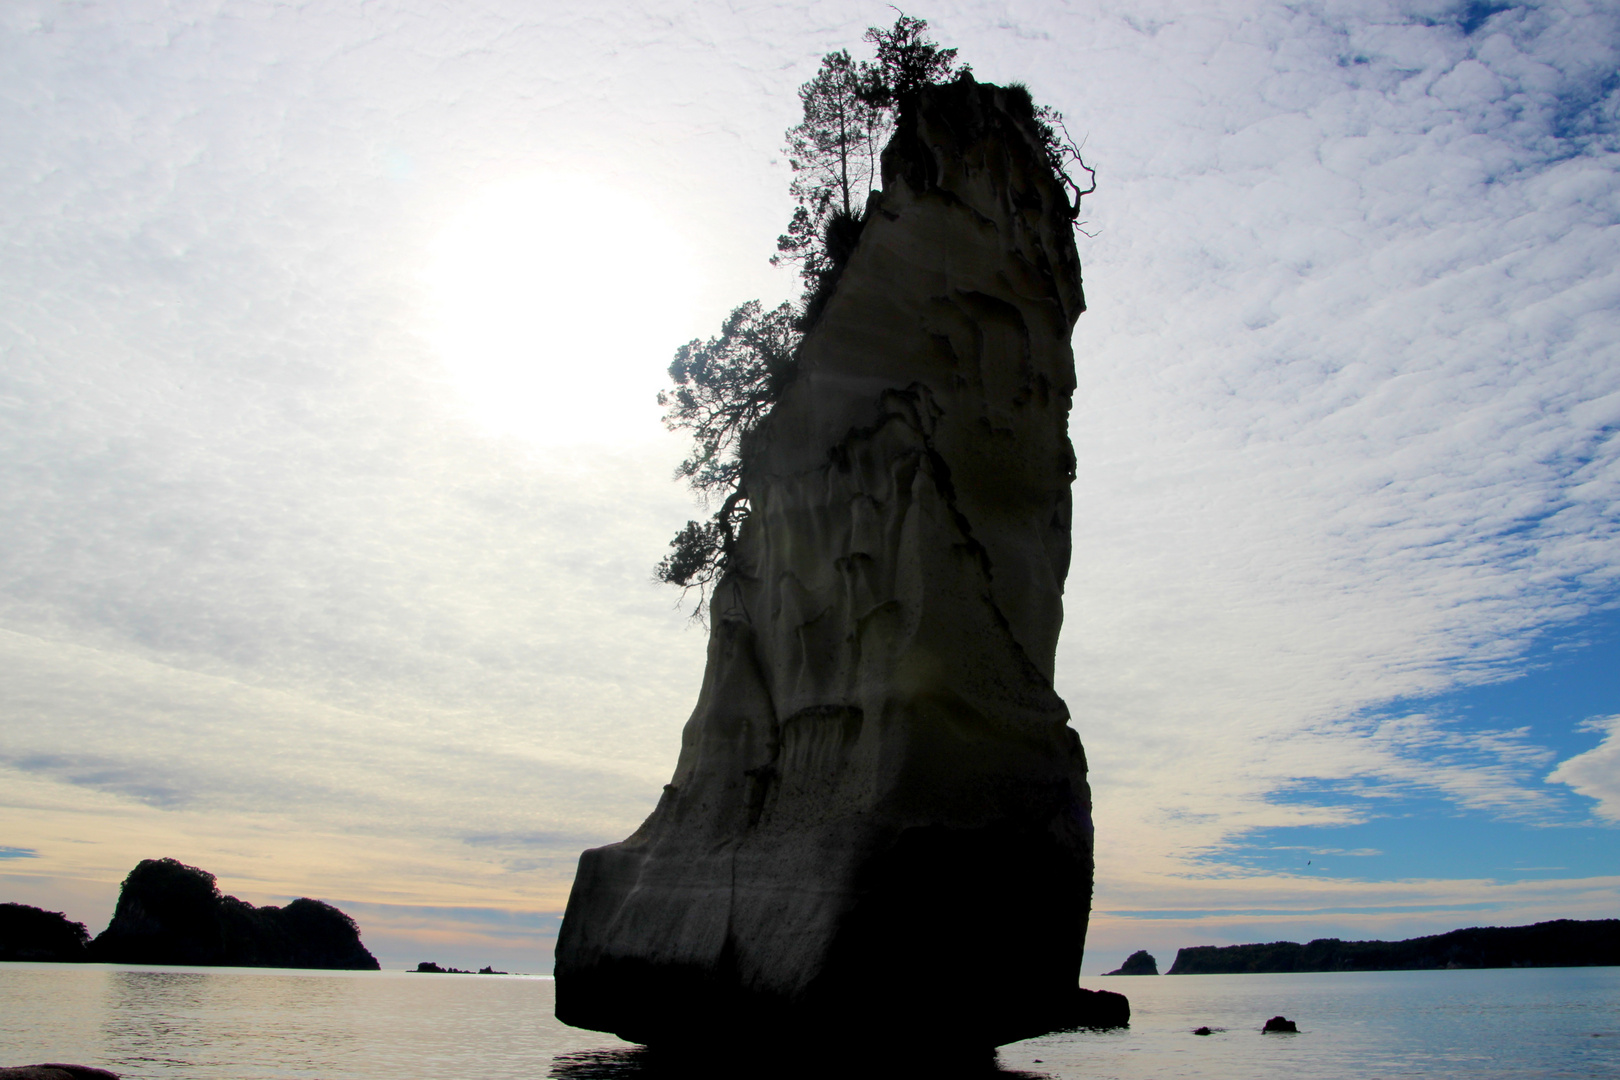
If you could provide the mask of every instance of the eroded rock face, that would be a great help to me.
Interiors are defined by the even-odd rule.
[[[1070,332],[1084,305],[1066,198],[1015,93],[967,82],[925,90],[884,154],[884,192],[873,196],[859,244],[800,354],[800,374],[746,449],[743,485],[751,504],[728,575],[714,595],[706,675],[673,778],[654,812],[630,839],[583,853],[557,948],[557,1015],[566,1022],[657,1045],[803,1037],[860,1044],[894,1037],[978,1050],[1088,1020],[1076,985],[1092,890],[1092,831],[1084,755],[1051,680],[1069,557],[1073,456],[1066,428],[1074,382]]]

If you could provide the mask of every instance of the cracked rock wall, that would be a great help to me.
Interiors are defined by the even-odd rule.
[[[1084,304],[1067,200],[1016,93],[969,81],[926,90],[900,120],[858,245],[800,354],[800,373],[746,449],[743,483],[750,504],[729,572],[714,594],[706,675],[673,778],[654,812],[630,839],[583,853],[557,948],[557,1015],[566,1022],[657,1045],[810,1034],[857,1043],[899,1035],[970,1047],[989,1047],[1077,1022],[1082,1006],[1076,984],[1092,892],[1091,821],[1083,751],[1051,682],[1070,548],[1072,453],[1066,426],[1075,379],[1069,334]]]

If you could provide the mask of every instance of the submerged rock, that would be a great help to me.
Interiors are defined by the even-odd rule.
[[[90,960],[118,963],[377,970],[379,963],[361,943],[357,924],[337,908],[318,900],[299,898],[282,907],[257,907],[220,892],[212,874],[169,858],[142,861],[124,880],[112,922],[89,946]]]
[[[85,960],[89,937],[84,923],[71,921],[64,914],[17,903],[0,903],[0,961],[73,962]]]
[[[897,1039],[976,1051],[1061,1028],[1128,1019],[1123,996],[1077,989],[1092,884],[1092,828],[1084,753],[1051,681],[1069,559],[1073,454],[1066,428],[1075,381],[1069,334],[1084,305],[1067,200],[1030,121],[1027,95],[967,81],[928,89],[901,116],[857,245],[800,351],[798,376],[744,449],[742,487],[750,504],[726,575],[712,597],[707,671],[672,780],[648,820],[626,841],[583,853],[556,949],[557,1017],[659,1047],[746,1040],[856,1044]]]
[[[1129,956],[1121,967],[1105,974],[1112,976],[1159,975],[1156,960],[1153,956],[1144,950],[1138,950]]]

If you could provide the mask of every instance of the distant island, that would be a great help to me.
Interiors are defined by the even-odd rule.
[[[111,923],[91,941],[83,923],[71,922],[63,914],[19,904],[0,904],[0,960],[372,970],[381,968],[377,960],[362,944],[355,920],[331,905],[309,898],[296,899],[284,906],[256,906],[219,891],[214,875],[170,858],[143,861],[124,879]]]
[[[1476,927],[1398,941],[1347,941],[1331,938],[1313,940],[1307,944],[1285,941],[1227,946],[1199,946],[1180,949],[1167,974],[1215,974],[1602,966],[1620,965],[1620,919],[1597,920],[1556,920],[1518,927]]]
[[[1145,950],[1138,950],[1130,955],[1120,968],[1103,974],[1110,976],[1122,976],[1159,975],[1156,958]]]
[[[475,972],[464,969],[460,969],[452,967],[442,967],[434,962],[420,962],[414,973],[476,974],[493,975],[502,975],[511,974],[507,972],[494,970],[492,966],[487,966]]]

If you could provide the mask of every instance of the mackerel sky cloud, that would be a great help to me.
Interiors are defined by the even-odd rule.
[[[0,12],[0,619],[0,894],[101,925],[134,861],[168,854],[216,871],[226,889],[261,904],[309,893],[353,908],[384,960],[544,966],[578,851],[633,830],[667,779],[702,670],[704,638],[650,573],[674,529],[699,512],[669,475],[682,450],[651,404],[671,352],[745,299],[787,299],[795,282],[765,262],[791,210],[780,140],[820,55],[893,18],[883,3],[481,4],[28,4]],[[1092,764],[1099,832],[1098,910],[1086,972],[1106,970],[1133,949],[1282,937],[1407,935],[1473,924],[1612,915],[1620,898],[1620,581],[1620,16],[1607,4],[1216,3],[941,3],[914,10],[987,81],[1021,81],[1062,112],[1100,177],[1079,242],[1090,308],[1077,330],[1075,548],[1057,676]],[[444,312],[450,288],[522,306],[498,348],[512,379],[498,424],[478,395]],[[527,192],[559,204],[532,215],[469,246],[458,225]],[[490,253],[444,270],[446,249]]]

